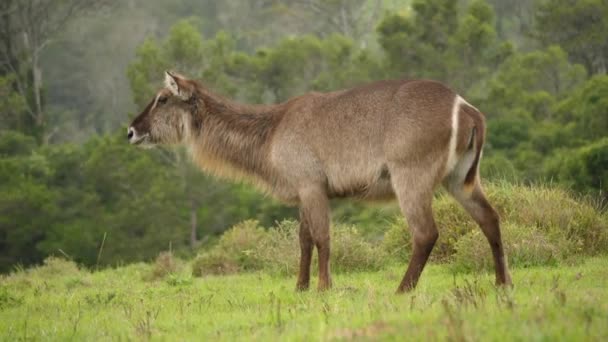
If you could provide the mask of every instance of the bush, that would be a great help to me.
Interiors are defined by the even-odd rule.
[[[161,252],[157,257],[153,265],[153,267],[149,275],[144,276],[144,280],[154,280],[163,279],[170,275],[177,273],[180,269],[180,260],[174,257],[172,252]]]
[[[512,223],[525,226],[536,227],[545,235],[554,241],[562,238],[569,241],[564,252],[568,254],[580,254],[593,255],[608,250],[608,221],[596,205],[584,198],[577,198],[567,191],[557,187],[537,185],[531,187],[501,183],[487,187],[487,192],[491,201],[500,213],[503,223]]]
[[[198,255],[195,259],[192,266],[194,276],[201,276],[213,274],[229,274],[241,271],[250,271],[262,268],[262,262],[259,258],[259,249],[264,240],[267,240],[268,232],[261,227],[257,221],[247,220],[234,226],[223,234],[216,245],[211,248],[208,252]]]
[[[399,261],[408,260],[411,254],[412,245],[411,237],[411,233],[408,226],[403,217],[396,217],[390,224],[388,229],[385,234],[382,244],[382,249],[389,257]]]
[[[76,263],[70,260],[65,259],[60,257],[51,256],[44,259],[43,264],[35,268],[30,271],[33,274],[35,274],[45,278],[50,277],[60,276],[77,275],[81,272]]]
[[[487,196],[501,216],[504,243],[511,263],[524,266],[554,264],[564,259],[584,255],[591,255],[608,250],[608,217],[589,201],[575,198],[566,191],[558,188],[542,186],[529,187],[503,183],[486,186]],[[245,221],[226,232],[210,250],[198,256],[193,263],[193,275],[198,276],[260,270],[283,274],[296,274],[300,251],[298,240],[298,221],[283,221],[273,228],[266,230],[255,221]],[[332,248],[332,269],[337,272],[350,271],[377,270],[389,260],[407,261],[411,252],[411,233],[403,217],[399,214],[391,223],[381,244],[377,245],[370,242],[353,225],[337,224],[331,228]],[[439,232],[439,237],[430,259],[436,262],[455,262],[455,267],[468,270],[492,265],[488,243],[477,225],[463,208],[446,193],[442,193],[434,200],[433,209]],[[317,267],[316,252],[313,257],[313,271]]]
[[[387,255],[381,248],[366,241],[356,227],[351,225],[338,225],[332,227],[331,238],[331,261],[332,269],[338,272],[355,271],[368,271],[377,270],[386,264]]]
[[[231,255],[224,251],[212,249],[210,252],[199,255],[195,258],[192,264],[192,275],[196,277],[201,277],[209,275],[219,275],[236,273],[240,270],[238,264]]]
[[[564,245],[568,243],[566,240],[557,241],[553,241],[549,238],[538,228],[509,223],[502,226],[502,232],[508,263],[512,266],[525,267],[545,265],[557,265],[565,256],[563,249]],[[490,245],[481,230],[474,230],[459,239],[455,246],[456,251],[452,265],[455,271],[494,270],[494,265]]]
[[[256,221],[247,221],[232,228],[221,237],[218,243],[207,252],[200,255],[193,261],[192,267],[194,276],[225,274],[259,270],[263,269],[271,273],[284,274],[295,274],[298,268],[300,249],[298,239],[299,223],[287,220],[268,230],[261,228]],[[344,271],[378,270],[385,262],[386,258],[384,251],[366,241],[354,226],[337,225],[331,228],[332,249],[331,260],[332,269],[337,272]],[[316,253],[313,259],[313,271],[317,266]]]
[[[537,185],[530,187],[503,182],[486,186],[486,192],[489,200],[500,214],[502,226],[513,225],[527,227],[542,239],[558,245],[565,258],[579,255],[592,255],[608,250],[608,218],[590,201],[573,197],[568,191],[555,187]],[[453,260],[461,239],[469,240],[473,234],[482,234],[478,226],[460,205],[447,194],[443,193],[434,200],[433,209],[439,233],[439,238],[431,255],[431,261],[445,262]],[[411,234],[407,224],[403,218],[397,217],[385,235],[382,248],[390,256],[400,260],[407,260],[411,252]],[[509,245],[511,236],[503,233],[505,244]]]
[[[442,193],[434,200],[433,207],[434,216],[439,233],[439,237],[432,252],[431,257],[431,261],[444,262],[449,261],[455,252],[455,243],[464,235],[473,230],[478,229],[477,225],[463,208],[453,199],[449,195]],[[385,234],[383,242],[383,249],[388,255],[393,257],[400,261],[408,259],[411,253],[412,244],[411,237],[411,232],[407,223],[403,216],[398,216],[390,225],[388,230]]]
[[[264,240],[258,251],[258,255],[263,261],[265,269],[273,273],[284,274],[294,274],[298,271],[300,253],[299,238],[299,222],[292,220],[284,220],[268,231],[268,238]]]

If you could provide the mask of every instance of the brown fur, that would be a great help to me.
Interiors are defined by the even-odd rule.
[[[336,197],[357,197],[367,199],[397,198],[412,230],[414,245],[412,259],[398,291],[410,290],[415,286],[438,236],[431,208],[434,189],[442,183],[479,223],[490,243],[496,261],[497,283],[510,284],[500,234],[498,217],[483,195],[479,179],[478,164],[485,134],[485,122],[481,113],[468,104],[458,107],[458,129],[452,133],[452,108],[458,96],[439,82],[423,80],[402,81],[398,80],[376,82],[351,89],[327,93],[310,93],[277,105],[243,105],[214,94],[198,83],[175,74],[167,73],[167,85],[133,122],[129,137],[132,143],[155,144],[185,144],[191,151],[194,159],[200,167],[221,177],[247,179],[282,201],[300,206],[300,234],[301,258],[297,289],[307,289],[309,284],[312,249],[316,245],[319,255],[319,290],[331,287],[329,264],[330,247],[329,226],[329,199]],[[448,155],[452,134],[456,134],[454,155],[456,165],[448,170]]]

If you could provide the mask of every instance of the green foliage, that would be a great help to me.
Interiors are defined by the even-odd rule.
[[[432,260],[440,262],[450,261],[454,254],[456,242],[464,235],[472,230],[477,229],[475,224],[466,212],[449,196],[444,194],[435,199],[433,206],[433,210],[436,222],[439,232],[439,238],[436,243],[431,256]],[[411,233],[407,221],[401,215],[396,217],[384,236],[383,243],[384,250],[390,255],[395,256],[400,260],[404,261],[408,260],[411,252]]]
[[[530,226],[522,226],[514,224],[501,225],[505,251],[510,266],[515,267],[550,266],[557,266],[563,259],[564,250],[572,249],[572,246],[563,246],[567,241],[551,241],[538,227]],[[454,246],[456,250],[451,268],[456,271],[477,271],[481,270],[494,271],[494,265],[491,251],[485,237],[480,230],[473,230],[460,238]]]
[[[64,259],[66,258],[50,256],[45,259],[42,265],[35,268],[29,270],[29,274],[39,277],[43,278],[57,276],[72,276],[77,275],[81,272],[77,265],[72,261]]]
[[[574,257],[602,253],[608,248],[608,221],[606,216],[596,204],[591,203],[584,199],[578,199],[567,192],[556,187],[540,186],[527,187],[503,182],[499,184],[490,184],[485,188],[490,201],[500,213],[504,234],[503,238],[509,255],[514,255],[515,260],[522,265],[546,264],[538,260],[555,263],[561,260]],[[455,260],[457,267],[472,268],[479,263],[491,265],[490,248],[481,231],[469,216],[452,198],[444,194],[436,199],[433,206],[436,221],[439,231],[439,238],[431,255],[432,261],[449,262]],[[406,223],[400,218],[393,222],[384,236],[383,247],[387,254],[403,261],[407,260],[411,251],[411,234]],[[521,243],[528,238],[539,240],[526,245]],[[481,249],[485,251],[483,256],[478,254]],[[470,256],[475,257],[467,261]]]
[[[171,69],[201,80],[212,89],[243,102],[278,102],[309,91],[331,91],[376,79],[425,77],[443,80],[487,114],[488,131],[481,171],[485,178],[537,184],[550,181],[578,192],[606,198],[608,78],[606,74],[606,3],[600,0],[539,2],[482,0],[460,1],[271,1],[244,3],[180,0],[169,5],[155,1],[118,4],[99,15],[73,20],[40,54],[42,121],[35,123],[33,89],[30,81],[35,73],[30,58],[14,59],[20,70],[0,69],[0,251],[0,271],[9,271],[14,264],[40,264],[47,255],[62,253],[87,266],[151,260],[170,245],[177,255],[185,256],[233,225],[246,219],[257,219],[264,228],[296,215],[296,211],[266,198],[244,184],[230,185],[207,177],[188,162],[185,151],[179,149],[146,151],[134,150],[124,142],[125,111],[136,114],[162,86],[163,70]],[[382,251],[403,259],[409,252],[409,233],[395,204],[369,206],[346,201],[332,203],[334,220],[340,227],[355,225],[357,230],[344,235],[383,246]],[[548,223],[567,212],[576,223],[544,225],[543,233],[581,237],[575,245],[597,252],[605,242],[594,209],[561,210],[568,202],[553,201],[546,215],[521,211]],[[441,233],[434,255],[435,260],[448,261],[454,254],[457,241],[476,227],[447,197],[440,196],[435,206]],[[285,262],[275,269],[290,270],[298,250],[292,230],[279,227],[268,230],[269,240],[286,240],[276,245]],[[242,265],[226,256],[232,252],[213,252],[220,268],[238,270]],[[535,198],[532,189],[503,193],[523,201],[518,191]],[[512,226],[537,226],[514,215]],[[570,198],[570,194],[550,192],[546,196]],[[14,12],[0,10],[7,19]],[[387,225],[390,232],[381,244]],[[6,48],[12,42],[0,39]],[[62,144],[39,146],[46,142]]]
[[[160,150],[144,153],[125,144],[123,134],[92,139],[85,146],[67,145],[36,148],[32,139],[16,133],[7,132],[0,135],[0,198],[0,246],[4,252],[0,258],[0,270],[7,271],[15,264],[29,265],[42,262],[46,255],[64,253],[79,263],[89,266],[148,260],[152,259],[171,244],[178,253],[187,253],[191,244],[190,239],[192,210],[198,217],[198,235],[205,236],[223,230],[224,224],[234,224],[249,217],[258,217],[265,225],[289,215],[289,211],[272,202],[262,201],[262,196],[243,186],[230,186],[214,183],[195,169],[189,179],[200,192],[192,193],[200,207],[190,208],[190,197],[184,196],[183,169],[175,168],[171,156]],[[224,194],[222,198],[211,201],[219,192]]]
[[[582,199],[577,199],[567,192],[555,187],[513,185],[502,183],[487,186],[488,196],[502,217],[503,240],[512,262],[520,266],[557,264],[562,261],[602,253],[608,248],[608,218],[594,204]],[[234,227],[223,235],[215,246],[198,256],[193,263],[193,274],[197,276],[212,274],[228,274],[246,271],[263,270],[273,273],[294,274],[299,261],[298,224],[294,221],[285,221],[266,231],[256,221],[248,221]],[[332,269],[339,271],[361,271],[378,269],[389,260],[407,261],[411,252],[411,232],[400,215],[393,218],[380,244],[369,242],[373,235],[366,238],[353,226],[340,224],[332,226]],[[453,262],[454,269],[467,270],[492,264],[489,245],[478,227],[464,210],[448,195],[442,193],[434,202],[434,212],[439,232],[439,237],[430,259],[437,262]]]
[[[409,260],[412,248],[411,233],[404,219],[395,219],[389,226],[384,236],[382,243],[382,248],[386,253],[389,256],[397,260],[404,261]]]
[[[445,81],[458,90],[473,89],[482,84],[482,79],[489,74],[491,68],[502,62],[510,53],[511,48],[509,43],[499,43],[494,26],[494,14],[491,7],[484,1],[472,1],[463,12],[458,10],[457,1],[414,1],[412,7],[413,13],[410,17],[394,14],[387,15],[378,25],[379,42],[386,55],[387,69],[393,72],[406,73],[406,77],[429,78]]]
[[[366,271],[374,271],[382,268],[386,262],[386,254],[376,245],[365,240],[355,226],[336,225],[332,227],[332,233],[331,237],[332,249],[331,260],[332,270],[339,272]]]
[[[0,120],[0,129],[14,129],[28,132],[28,118],[26,113],[27,107],[26,100],[15,88],[16,77],[14,73],[10,73],[5,75],[0,74],[0,113],[2,113],[2,117]]]
[[[608,190],[608,138],[604,138],[598,141],[577,149],[559,151],[552,159],[548,161],[546,166],[547,172],[560,182],[582,191],[598,191],[605,194]]]
[[[0,138],[0,147],[2,155],[0,159],[0,248],[3,252],[0,256],[0,270],[7,271],[12,264],[30,264],[37,261],[41,261],[44,256],[37,248],[37,244],[43,240],[49,224],[49,219],[56,217],[59,209],[56,202],[58,194],[46,184],[46,179],[51,173],[48,161],[43,155],[31,153],[34,140],[17,133],[1,133]]]
[[[223,234],[216,245],[196,257],[192,264],[192,275],[201,276],[216,274],[226,274],[262,270],[275,274],[295,274],[299,258],[298,230],[300,225],[295,221],[283,221],[276,226],[267,230],[259,226],[258,221],[246,221],[235,226]],[[339,272],[376,270],[385,264],[386,256],[382,250],[366,241],[354,226],[337,225],[332,228],[331,234],[332,250],[331,261],[333,270]]]
[[[6,130],[8,131],[0,131],[0,156],[5,157],[20,155],[27,155],[31,154],[36,147],[36,141],[30,136],[25,135],[17,131]]]
[[[607,110],[608,106],[608,75],[599,75],[593,77],[573,91],[572,95],[559,102],[555,110],[556,114],[562,122],[567,123],[566,129],[572,130],[572,134],[577,138],[573,142],[577,144],[581,141],[592,141],[606,137],[608,130],[608,114]]]
[[[556,187],[538,185],[530,187],[510,185],[506,183],[495,187],[488,187],[489,196],[497,208],[504,222],[509,222],[523,226],[539,227],[549,238],[565,238],[573,248],[562,251],[571,255],[579,254],[584,255],[591,255],[604,252],[608,247],[608,220],[597,204],[571,194],[567,191]]]
[[[153,264],[150,274],[144,277],[145,280],[157,280],[166,278],[170,281],[176,282],[178,278],[170,278],[179,272],[182,266],[182,261],[175,257],[171,251],[167,252],[162,252],[158,255]]]
[[[492,79],[487,97],[484,101],[492,104],[491,111],[492,115],[507,116],[511,112],[520,109],[526,110],[533,117],[538,120],[550,118],[552,112],[551,107],[557,98],[570,92],[584,81],[586,74],[584,69],[581,65],[569,64],[566,53],[559,46],[551,46],[544,50],[540,50],[522,54],[514,54],[501,65]]]
[[[547,45],[558,44],[566,50],[573,61],[585,65],[589,73],[605,73],[608,62],[608,41],[605,36],[608,29],[608,3],[602,0],[588,0],[578,1],[560,0],[550,1],[545,0],[539,1],[535,14],[535,29],[534,34],[540,42]]]
[[[208,252],[198,256],[194,261],[192,267],[194,276],[201,276],[209,274],[227,274],[239,271],[248,271],[260,269],[263,263],[259,255],[258,250],[262,241],[267,237],[268,233],[261,227],[257,221],[244,221],[228,230],[223,234],[216,245]]]

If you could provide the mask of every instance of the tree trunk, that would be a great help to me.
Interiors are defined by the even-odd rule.
[[[195,202],[191,197],[190,202],[190,222],[191,226],[190,237],[190,245],[192,250],[194,250],[198,247],[199,243],[198,239],[197,238],[197,216],[196,207],[197,207]]]
[[[45,145],[48,144],[48,137],[45,132],[46,120],[44,111],[42,107],[42,101],[41,97],[42,89],[42,72],[39,65],[39,59],[38,52],[34,50],[32,57],[32,72],[33,84],[32,84],[35,109],[36,123],[36,127],[37,135],[40,137],[41,143]]]

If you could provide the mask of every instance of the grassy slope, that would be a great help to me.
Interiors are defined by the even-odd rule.
[[[79,340],[122,339],[187,340],[279,339],[283,340],[373,338],[382,337],[389,340],[432,340],[449,338],[457,340],[546,340],[608,340],[608,256],[588,259],[577,266],[522,269],[513,269],[513,276],[516,286],[512,291],[496,290],[492,285],[492,276],[488,274],[451,274],[448,266],[430,264],[414,294],[398,296],[393,294],[405,265],[388,267],[379,272],[339,274],[334,277],[335,288],[327,293],[297,293],[293,291],[295,277],[275,277],[262,273],[193,279],[183,275],[156,282],[143,281],[151,266],[143,264],[91,273],[63,265],[52,267],[46,266],[0,278],[0,340],[34,339],[39,340]]]

